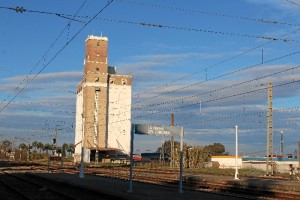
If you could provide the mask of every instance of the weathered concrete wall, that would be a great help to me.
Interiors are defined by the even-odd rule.
[[[130,154],[130,141],[131,119],[131,76],[114,75],[110,76],[109,93],[109,116],[108,121],[109,125],[108,132],[108,139],[107,143],[108,147],[112,147],[121,149],[126,154]]]

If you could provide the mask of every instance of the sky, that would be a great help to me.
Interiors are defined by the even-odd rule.
[[[300,84],[300,0],[191,0],[187,1],[179,0],[116,0],[112,1],[102,0],[48,0],[42,1],[0,0],[0,139],[12,139],[15,143],[39,141],[50,144],[57,133],[58,146],[64,143],[74,143],[76,87],[83,77],[84,42],[88,35],[106,36],[109,40],[109,66],[117,66],[117,73],[133,76],[132,91],[132,123],[139,124],[170,125],[172,112],[175,119],[175,125],[184,127],[185,133],[184,141],[190,146],[203,146],[218,142],[224,144],[228,152],[234,154],[235,142],[235,126],[238,125],[239,143],[239,152],[244,155],[265,155],[268,99],[267,86],[269,82],[273,84],[273,124],[274,154],[280,154],[280,131],[284,136],[284,154],[293,153],[298,147],[300,124],[300,98],[299,94]],[[135,153],[154,151],[170,136],[143,136],[135,135]]]

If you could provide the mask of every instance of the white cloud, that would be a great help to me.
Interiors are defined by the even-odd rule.
[[[31,136],[29,137],[38,138],[37,134],[44,133],[40,140],[53,136],[51,131],[45,131],[46,125],[46,120],[53,119],[53,121],[64,121],[70,126],[74,123],[75,109],[75,104],[76,98],[75,93],[77,84],[81,80],[82,72],[60,72],[58,73],[48,73],[40,74],[34,81],[27,85],[24,84],[18,85],[24,78],[23,76],[19,76],[6,78],[0,90],[2,90],[2,94],[6,91],[6,95],[1,95],[0,109],[7,105],[7,106],[1,113],[0,117],[3,126],[0,129],[1,132],[7,135],[11,135],[18,136],[24,134],[24,130],[27,130],[27,135],[31,134]],[[18,91],[25,86],[26,86],[23,92],[14,98],[13,97],[18,94]],[[55,122],[52,122],[51,126],[52,132],[56,126]]]
[[[298,0],[262,0],[264,1],[258,0],[246,0],[247,2],[257,4],[262,4],[266,5],[271,6],[279,10],[284,11],[288,13],[294,12],[294,14],[297,14],[298,11],[299,13],[300,7],[296,5],[295,4],[297,4],[300,5],[300,1]],[[292,3],[296,3],[294,4]]]
[[[56,72],[52,73],[48,73],[40,74],[38,76],[34,77],[34,75],[24,76],[18,76],[6,78],[5,77],[4,81],[11,82],[20,82],[24,80],[34,80],[34,82],[55,82],[59,80],[67,81],[70,80],[78,79],[83,77],[83,73],[81,72]]]
[[[129,72],[131,74],[136,71],[141,71],[146,70],[153,69],[157,70],[158,69],[162,70],[167,67],[168,67],[169,73],[172,68],[177,70],[181,67],[187,69],[190,64],[191,66],[191,63],[196,63],[202,60],[209,60],[219,58],[224,56],[224,54],[210,53],[193,52],[191,53],[184,53],[162,54],[157,54],[141,55],[137,55],[133,56],[130,58],[131,62],[122,63],[118,64],[118,69],[120,69],[120,73],[127,73]]]
[[[18,76],[8,77],[3,79],[2,87],[0,89],[3,93],[11,96],[15,94],[19,91],[24,89],[25,92],[36,91],[36,92],[43,91],[51,91],[55,90],[59,91],[64,92],[73,90],[75,93],[77,84],[81,81],[82,77],[82,72],[59,72],[55,73],[47,73],[41,74],[34,78],[33,75],[29,76]],[[26,95],[25,93],[21,95]]]

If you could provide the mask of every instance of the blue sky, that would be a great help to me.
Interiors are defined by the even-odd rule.
[[[85,0],[45,1],[31,0],[27,1],[0,1],[0,126],[0,137],[4,139],[23,138],[31,142],[35,140],[51,143],[56,128],[58,131],[58,144],[74,142],[75,93],[77,84],[81,81],[83,72],[84,42],[88,35],[101,35],[109,37],[109,66],[117,66],[118,73],[133,75],[132,122],[163,125],[169,125],[171,113],[175,114],[175,125],[183,126],[185,130],[185,141],[190,145],[206,145],[216,142],[223,143],[228,151],[234,152],[235,125],[239,125],[239,134],[240,150],[246,155],[265,155],[266,137],[267,83],[272,82],[274,86],[273,92],[274,142],[274,152],[279,152],[279,131],[284,130],[285,153],[294,153],[299,139],[300,120],[299,115],[299,65],[300,0],[294,0],[215,0],[205,1],[191,0],[187,1],[179,0],[116,0],[107,5],[108,1]],[[162,137],[136,136],[135,151],[155,150],[161,143]],[[27,11],[20,13],[9,8],[23,7]],[[17,144],[22,139],[16,139]]]

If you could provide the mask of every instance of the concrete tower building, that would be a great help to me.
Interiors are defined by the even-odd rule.
[[[100,162],[105,162],[114,159],[118,159],[118,157],[128,155],[130,151],[131,106],[131,76],[125,75],[120,75],[116,74],[116,67],[112,67],[108,66],[108,37],[96,36],[91,35],[85,40],[86,52],[84,62],[84,67],[83,80],[77,85],[76,108],[76,119],[75,142],[75,147],[74,162],[79,162],[81,158],[81,147],[84,146],[84,162],[89,162],[93,161]]]

